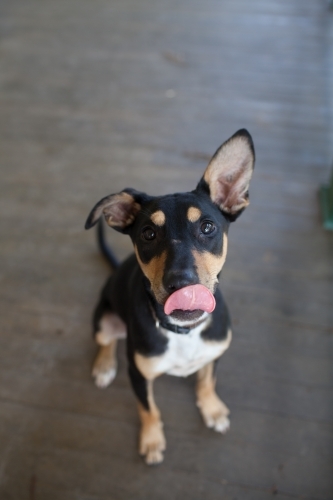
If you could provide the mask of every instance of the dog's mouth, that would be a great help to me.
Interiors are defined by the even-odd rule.
[[[198,309],[191,311],[186,311],[178,309],[176,309],[169,315],[174,319],[182,322],[186,322],[191,323],[199,319],[204,314],[203,310]]]
[[[165,314],[170,315],[170,314],[178,319],[195,319],[205,312],[211,313],[215,308],[216,304],[214,296],[210,290],[204,286],[199,284],[192,285],[179,289],[169,296],[164,306],[164,310]]]

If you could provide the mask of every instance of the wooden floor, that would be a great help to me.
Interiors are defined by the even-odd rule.
[[[329,104],[328,31],[332,16],[325,0],[42,0],[2,0],[0,4],[0,163],[1,167],[0,440],[0,500],[264,500],[269,498],[318,500],[333,499],[333,265],[333,235],[322,230],[317,198],[318,185],[328,180],[332,141]],[[89,371],[97,349],[91,338],[90,314],[108,269],[97,250],[93,232],[84,232],[83,223],[93,204],[103,196],[129,186],[154,194],[193,189],[218,145],[241,127],[248,127],[256,144],[257,161],[249,208],[231,229],[229,251],[221,285],[229,304],[234,322],[234,338],[218,369],[218,392],[231,410],[231,430],[224,438],[205,428],[195,406],[194,379],[161,378],[157,383],[157,398],[165,423],[168,448],[163,465],[149,469],[137,454],[138,420],[135,401],[127,378],[124,344],[119,347],[119,374],[111,387],[103,391],[94,387]],[[110,232],[110,241],[121,259],[132,250],[126,237]]]

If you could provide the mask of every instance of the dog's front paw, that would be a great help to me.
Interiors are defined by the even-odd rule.
[[[145,456],[145,462],[150,465],[158,464],[162,462],[164,458],[163,452],[166,448],[166,443],[164,435],[162,428],[162,424],[159,422],[157,422],[152,425],[148,426],[143,426],[141,430],[140,439],[139,451],[140,455]]]
[[[98,355],[94,363],[92,371],[92,375],[95,380],[95,385],[100,388],[104,388],[111,384],[114,379],[116,375],[117,369],[117,364],[116,360],[114,356],[114,351],[111,346],[101,346]]]
[[[215,393],[211,393],[210,395],[206,397],[199,400],[197,404],[199,408],[205,423],[208,428],[212,428],[216,431],[225,434],[229,430],[230,426],[230,422],[228,418],[229,410],[223,402],[219,398]]]
[[[217,432],[224,434],[228,431],[230,427],[230,423],[229,418],[224,415],[220,414],[216,414],[214,415],[210,415],[205,418],[204,416],[204,418],[206,425],[208,428],[212,428]]]
[[[99,368],[94,366],[93,370],[92,371],[92,375],[95,381],[95,385],[99,388],[105,388],[111,384],[114,379],[116,375],[116,368],[112,368],[108,370],[104,371],[100,370]]]

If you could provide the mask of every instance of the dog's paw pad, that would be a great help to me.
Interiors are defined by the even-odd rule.
[[[116,375],[116,370],[117,369],[113,368],[107,371],[99,371],[98,369],[94,369],[92,373],[92,375],[95,380],[95,385],[99,388],[105,388],[111,384],[111,383],[114,379]]]

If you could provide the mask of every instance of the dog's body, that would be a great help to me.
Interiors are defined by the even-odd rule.
[[[140,452],[149,464],[162,462],[165,441],[160,414],[153,397],[152,382],[161,374],[185,376],[198,372],[197,402],[206,425],[224,433],[229,429],[228,409],[215,393],[214,363],[229,346],[231,339],[231,327],[227,307],[217,286],[218,277],[226,258],[228,228],[248,204],[248,188],[254,165],[254,151],[251,137],[246,130],[240,130],[218,149],[194,192],[154,197],[129,189],[102,199],[93,209],[86,223],[86,229],[95,224],[103,213],[110,226],[130,235],[136,252],[116,269],[104,288],[94,316],[95,339],[101,348],[92,370],[98,387],[105,387],[112,381],[116,373],[115,351],[117,339],[127,336],[127,349],[130,379],[139,403],[139,413],[141,421]]]

